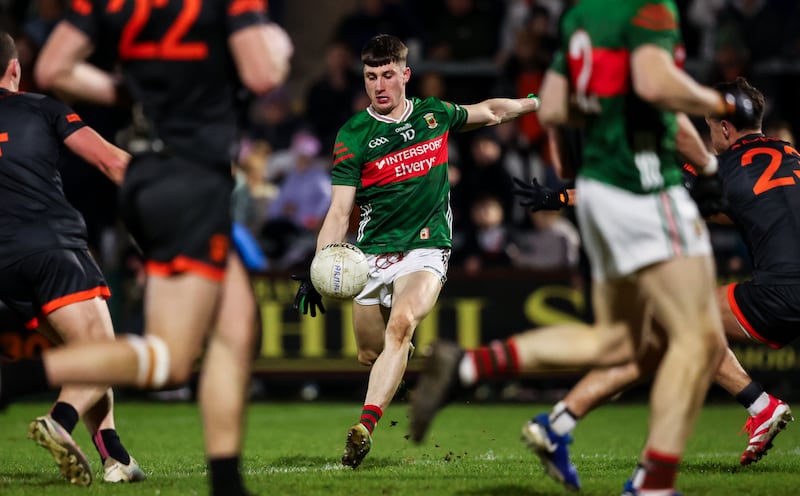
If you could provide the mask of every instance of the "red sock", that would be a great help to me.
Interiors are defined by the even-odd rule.
[[[475,365],[478,380],[490,378],[502,375],[515,375],[519,373],[520,366],[517,348],[513,338],[503,342],[497,340],[490,342],[488,345],[472,350],[466,352]]]
[[[675,481],[677,474],[680,457],[663,453],[650,449],[645,452],[645,475],[641,489],[670,489],[674,488]]]
[[[381,408],[376,405],[364,405],[362,411],[360,419],[360,423],[366,427],[370,434],[372,434],[375,427],[382,416],[382,412]]]

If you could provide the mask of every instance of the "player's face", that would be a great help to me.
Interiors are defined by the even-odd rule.
[[[383,115],[391,115],[396,110],[401,114],[404,108],[399,106],[405,100],[405,88],[410,76],[410,69],[403,64],[392,63],[377,67],[364,66],[364,75],[366,91],[374,110]]]

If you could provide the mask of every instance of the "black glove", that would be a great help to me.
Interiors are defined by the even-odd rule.
[[[713,174],[709,176],[700,175],[695,178],[689,189],[690,194],[696,203],[701,215],[705,218],[717,213],[724,212],[728,206],[727,200],[724,195],[721,182],[717,174]]]
[[[746,129],[751,128],[754,123],[755,115],[754,104],[750,97],[744,92],[737,90],[727,91],[722,93],[726,108],[726,114],[722,117],[730,121],[738,129]]]
[[[526,207],[530,207],[531,211],[548,210],[559,210],[568,204],[569,197],[566,188],[555,190],[539,184],[535,177],[530,185],[514,176],[513,180],[515,184],[513,188],[513,194],[520,197],[519,204]]]
[[[298,275],[292,274],[290,278],[301,282],[297,292],[292,309],[300,311],[303,314],[308,314],[310,310],[311,317],[315,317],[317,307],[323,315],[325,310],[320,293],[315,289],[307,272]]]

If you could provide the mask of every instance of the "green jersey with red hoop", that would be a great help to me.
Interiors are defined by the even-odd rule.
[[[631,54],[642,45],[652,44],[668,50],[680,67],[685,56],[681,42],[677,8],[672,0],[582,0],[562,18],[562,41],[551,68],[568,77],[572,97],[586,117],[584,153],[579,175],[610,184],[638,194],[660,191],[680,183],[681,179],[675,139],[678,127],[674,113],[660,110],[639,98],[632,89],[630,62]]]
[[[466,123],[467,111],[460,106],[431,97],[424,100],[410,98],[405,101],[405,110],[400,119],[395,120],[379,114],[370,107],[350,118],[339,131],[334,148],[332,184],[356,187],[355,203],[361,208],[356,243],[363,252],[374,254],[405,251],[417,248],[436,247],[452,247],[452,214],[449,203],[448,160],[448,132],[458,130]]]

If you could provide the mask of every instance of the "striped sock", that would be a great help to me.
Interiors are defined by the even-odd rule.
[[[644,463],[646,470],[643,482],[641,488],[644,495],[649,490],[654,490],[673,489],[677,473],[680,459],[679,456],[662,453],[650,449],[645,452],[645,461]]]
[[[376,405],[364,405],[362,411],[360,419],[360,423],[364,425],[367,429],[371,435],[374,429],[381,417],[383,412],[381,408]]]
[[[476,380],[486,379],[502,375],[517,375],[520,369],[519,358],[517,348],[513,338],[503,342],[496,340],[491,342],[487,345],[473,350],[467,351],[465,354],[471,361],[474,365],[477,373]]]

